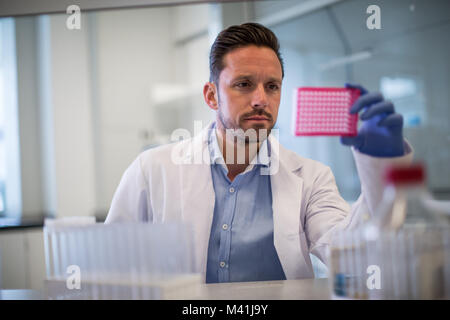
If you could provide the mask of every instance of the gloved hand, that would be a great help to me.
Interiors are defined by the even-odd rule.
[[[355,102],[350,110],[351,114],[357,113],[362,110],[364,110],[359,119],[364,121],[358,132],[357,136],[351,137],[341,137],[341,143],[345,145],[352,145],[360,152],[371,156],[380,157],[394,157],[404,155],[403,136],[402,132],[403,124],[403,116],[395,112],[392,102],[384,100],[383,96],[377,92],[369,92],[360,85],[346,84],[346,88],[355,88],[360,90],[360,96]]]

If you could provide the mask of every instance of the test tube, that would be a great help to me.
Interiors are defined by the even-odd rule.
[[[144,224],[140,224],[136,226],[135,234],[136,238],[135,248],[137,256],[137,280],[139,284],[139,299],[146,299],[145,280],[145,266],[143,252],[143,244],[145,240],[143,230]]]
[[[99,270],[100,266],[99,261],[98,243],[94,242],[94,237],[96,226],[94,225],[92,226],[86,227],[85,238],[86,238],[85,247],[87,259],[86,263],[86,267],[88,271],[90,280],[90,293],[91,299],[99,300],[98,281],[98,277],[97,277]]]
[[[139,292],[139,288],[140,284],[139,283],[138,270],[137,247],[137,243],[139,240],[136,236],[136,230],[138,226],[137,224],[131,224],[125,227],[125,231],[126,241],[127,239],[126,246],[126,250],[128,253],[129,264],[128,267],[129,279],[131,287],[131,298],[135,300],[140,298]]]
[[[95,279],[97,286],[98,299],[105,299],[104,294],[104,286],[102,285],[103,275],[107,274],[106,263],[106,249],[104,244],[105,240],[104,238],[105,230],[105,225],[101,224],[97,224],[95,228],[93,228],[92,240],[95,245],[96,250],[94,254],[96,258],[97,263],[97,267],[95,275]]]
[[[99,274],[100,291],[101,299],[111,299],[111,292],[107,284],[107,279],[111,278],[110,251],[110,244],[109,239],[110,225],[104,225],[98,228],[96,235],[96,238],[100,245],[100,254],[101,260],[102,270]]]
[[[398,265],[396,265],[397,247],[397,243],[395,242],[396,236],[396,231],[391,230],[387,232],[385,253],[387,268],[387,277],[386,279],[387,299],[395,299],[398,294],[398,286],[399,288],[398,282],[400,276],[398,270]]]
[[[347,272],[346,274],[348,286],[348,297],[354,299],[355,297],[355,272],[354,268],[355,264],[354,259],[354,245],[353,240],[352,233],[348,232],[346,232],[344,237],[345,237],[346,246],[347,262]]]
[[[381,299],[393,299],[393,283],[394,267],[392,261],[392,249],[393,251],[392,242],[392,230],[386,230],[383,237],[381,242],[382,246],[380,253],[380,259],[381,263],[380,267],[382,284],[381,292],[382,294]]]
[[[397,290],[396,299],[405,299],[407,292],[408,271],[407,264],[407,260],[405,244],[405,237],[404,230],[402,229],[396,233],[395,243],[396,247],[396,253],[394,257],[397,270],[396,276],[398,279],[397,286]]]
[[[54,275],[55,277],[59,277],[61,276],[62,262],[63,257],[60,255],[64,252],[61,249],[61,245],[62,245],[61,241],[60,232],[54,228],[53,227],[52,234],[52,240],[53,246],[52,244],[53,253],[54,271]]]
[[[371,240],[373,239],[368,239],[366,240],[367,252],[367,264],[368,266],[372,265],[376,265],[380,266],[379,257],[379,247],[381,241],[379,237],[378,239]],[[368,287],[368,291],[367,289],[369,299],[379,299],[379,294],[377,294],[377,290],[369,289]],[[367,280],[366,283],[367,285]]]
[[[46,278],[49,279],[54,276],[54,263],[53,250],[52,237],[52,233],[48,226],[44,226],[43,230],[44,240],[45,259],[46,267]]]
[[[85,270],[82,264],[80,252],[80,245],[77,240],[76,228],[72,227],[65,227],[65,231],[64,231],[67,241],[68,260],[67,261],[63,271],[66,277],[67,275],[67,268],[72,265],[76,265],[76,266],[80,267],[81,275],[81,280],[83,281],[84,275]],[[66,298],[71,299],[77,298],[75,297],[76,290],[66,290]],[[85,288],[83,282],[81,287],[81,289]]]
[[[445,299],[450,299],[450,231],[449,227],[445,226],[443,228],[442,234],[442,238],[444,257],[444,281],[445,295]]]
[[[408,251],[409,273],[409,294],[408,299],[418,299],[417,272],[417,265],[416,258],[418,253],[416,250],[416,242],[414,230],[413,228],[408,227],[405,231],[407,234]]]
[[[118,263],[117,258],[119,258],[115,253],[117,247],[118,235],[116,231],[116,226],[114,224],[110,225],[106,231],[107,235],[107,239],[106,243],[108,244],[108,256],[107,263],[110,270],[109,276],[105,283],[108,293],[109,297],[114,300],[119,299],[119,295],[118,288],[116,284],[118,276],[117,275],[119,271],[119,267]]]
[[[335,234],[335,242],[332,254],[332,258],[335,263],[336,268],[334,272],[334,293],[338,296],[342,297],[346,295],[346,291],[345,266],[345,261],[344,246],[342,232],[338,231]]]
[[[355,277],[356,275],[355,281],[355,285],[356,289],[355,298],[362,299],[366,298],[364,288],[365,284],[363,280],[365,277],[365,269],[364,256],[363,258],[364,252],[364,243],[362,242],[361,231],[360,229],[352,231],[355,245]]]

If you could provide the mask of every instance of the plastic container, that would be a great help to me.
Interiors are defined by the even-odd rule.
[[[375,216],[355,229],[335,232],[330,249],[330,279],[332,279],[332,297],[343,299],[450,299],[450,231],[448,219],[441,207],[433,205],[435,201],[425,187],[425,172],[422,165],[418,164],[410,167],[389,168],[385,175],[385,188],[383,197]]]
[[[194,270],[194,259],[195,255],[191,230],[189,225],[178,223],[152,224],[144,223],[104,224],[87,223],[65,224],[50,221],[45,228],[46,245],[47,277],[46,281],[47,295],[50,299],[179,299],[195,298],[201,282],[201,275]],[[79,270],[80,279],[78,288],[68,285],[74,275],[73,270]]]

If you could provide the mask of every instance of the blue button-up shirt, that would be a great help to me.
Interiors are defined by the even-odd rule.
[[[269,166],[270,146],[267,139],[262,143],[258,154],[248,167],[232,181],[227,177],[228,171],[218,143],[214,126],[209,135],[209,150],[211,158],[211,170],[215,196],[215,205],[208,250],[206,283],[217,282],[254,281],[271,280],[282,280],[286,279],[273,242],[273,222],[272,199],[270,175],[260,175],[260,169]]]

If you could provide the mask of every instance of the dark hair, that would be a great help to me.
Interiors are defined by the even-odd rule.
[[[224,68],[223,58],[226,54],[235,49],[251,45],[255,45],[259,47],[267,47],[273,50],[276,54],[281,65],[282,71],[282,75],[284,78],[284,65],[279,50],[279,43],[277,37],[271,30],[260,24],[256,23],[246,23],[244,24],[231,26],[219,33],[211,47],[209,59],[210,73],[210,82],[214,82],[217,84],[221,72]]]

